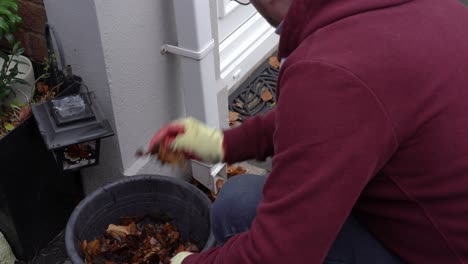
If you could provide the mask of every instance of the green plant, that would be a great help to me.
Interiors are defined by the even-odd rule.
[[[43,74],[37,78],[33,87],[32,97],[29,103],[20,103],[17,98],[13,99],[10,103],[6,104],[0,105],[0,139],[17,126],[31,115],[31,104],[44,102],[51,99],[55,97],[57,91],[63,83],[61,83],[54,87],[51,87],[42,81],[47,79],[50,75],[50,70],[51,66],[47,57],[42,64],[43,68]]]
[[[50,64],[48,59],[47,57],[45,58],[44,59],[42,64],[43,68],[43,73],[37,78],[36,79],[34,84],[32,88],[33,88],[31,93],[33,101],[30,103],[37,103],[38,100],[34,98],[34,96],[36,93],[38,86],[40,83],[40,81],[44,80],[50,77]],[[55,58],[55,56],[52,57]]]
[[[10,56],[4,52],[0,50],[0,56],[4,61],[0,71],[0,102],[4,100],[10,93],[15,93],[12,88],[12,84],[19,83],[28,84],[22,79],[16,77],[19,73],[18,67],[19,61],[14,58],[24,53],[24,49],[20,48],[20,42],[16,40],[13,34],[18,28],[18,24],[22,22],[22,18],[18,14],[18,0],[0,0],[0,40],[6,39],[12,47],[11,49]]]
[[[0,70],[0,101],[2,101],[11,93],[16,93],[12,88],[12,84],[16,83],[20,83],[24,84],[29,85],[25,80],[16,77],[19,73],[18,66],[21,62],[14,58],[20,55],[25,51],[19,47],[19,42],[15,42],[11,51],[11,55],[8,55],[0,51],[0,57],[3,58],[4,62]],[[13,62],[14,63],[13,67],[9,68]],[[30,96],[25,95],[27,99]]]

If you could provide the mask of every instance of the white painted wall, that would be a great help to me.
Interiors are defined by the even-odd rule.
[[[115,113],[116,127],[119,133],[119,139],[124,169],[133,164],[135,151],[138,147],[147,146],[149,140],[156,130],[168,121],[183,115],[183,106],[178,81],[178,62],[177,58],[161,55],[159,48],[166,42],[175,42],[173,14],[171,1],[138,0],[138,2],[125,0],[102,1],[96,0],[96,11],[101,34],[110,92]]]
[[[114,137],[102,140],[101,161],[99,166],[82,170],[85,191],[88,193],[96,188],[123,176],[123,171],[131,166],[135,161],[134,152],[141,147],[146,147],[150,138],[163,124],[183,115],[182,94],[177,84],[178,78],[178,58],[160,55],[159,49],[165,42],[175,42],[173,14],[171,1],[138,0],[138,2],[123,0],[102,1],[98,0],[45,0],[48,19],[62,43],[67,64],[72,65],[75,73],[82,77],[91,90],[95,91],[106,115],[111,121],[116,133]],[[170,168],[160,166],[154,162],[150,162],[139,172],[168,175],[181,172],[172,172]]]
[[[252,27],[241,31],[250,34],[250,38],[236,34],[219,45],[217,34],[213,35],[216,45],[214,51],[199,63],[171,54],[162,55],[159,50],[163,44],[177,45],[177,36],[173,1],[165,0],[44,0],[49,21],[62,45],[65,62],[73,67],[75,74],[81,76],[90,89],[95,92],[106,115],[110,120],[116,136],[102,140],[99,166],[82,170],[85,192],[88,193],[105,184],[128,175],[147,173],[183,177],[190,173],[158,165],[155,161],[145,162],[136,162],[135,151],[141,147],[146,147],[153,134],[166,123],[184,115],[184,94],[193,101],[186,100],[189,112],[201,108],[192,100],[209,101],[204,110],[205,115],[211,111],[217,111],[221,127],[227,127],[228,123],[227,97],[229,90],[245,78],[249,73],[277,44],[277,38],[271,34],[272,30],[265,26],[266,22],[251,23]],[[216,13],[216,2],[210,0],[212,32],[218,32],[219,22]],[[197,94],[191,93],[193,86],[207,90],[212,89],[216,96],[210,94],[204,99],[199,99]],[[187,34],[179,34],[182,43],[186,42],[189,30],[182,28],[178,32],[187,31]],[[224,58],[232,58],[231,66],[223,71],[221,66],[226,64]],[[198,81],[190,81],[193,74],[203,75]],[[235,43],[247,49],[234,49]],[[206,8],[206,3],[195,6]],[[209,104],[219,98],[217,103]],[[210,120],[214,125],[217,120]],[[201,69],[194,66],[202,65]]]

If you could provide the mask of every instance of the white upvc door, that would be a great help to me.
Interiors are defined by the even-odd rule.
[[[231,0],[217,0],[217,29],[217,33],[219,56],[219,68],[220,78],[224,86],[231,90],[239,85],[257,65],[263,61],[277,47],[278,41],[278,37],[271,26],[261,16],[252,5],[241,5]]]
[[[237,29],[246,21],[253,16],[256,12],[255,8],[251,5],[244,6],[239,4],[234,1],[230,0],[218,0],[218,38],[221,43],[223,41]]]

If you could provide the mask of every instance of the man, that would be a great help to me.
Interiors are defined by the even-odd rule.
[[[213,230],[220,246],[199,254],[180,253],[173,260],[173,264],[210,263],[418,263],[468,263],[468,102],[468,29],[468,9],[455,0],[256,0],[251,2],[274,27],[282,22],[278,57],[285,60],[279,76],[276,108],[268,114],[246,120],[240,127],[225,131],[210,128],[191,118],[175,121],[159,131],[150,144],[185,152],[188,156],[211,162],[225,161],[230,163],[253,158],[261,160],[273,155],[272,173],[265,179],[253,176],[238,176],[227,182],[213,207],[212,218]]]

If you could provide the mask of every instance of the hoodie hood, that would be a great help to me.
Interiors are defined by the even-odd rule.
[[[291,5],[283,22],[278,54],[280,58],[288,57],[299,45],[302,41],[317,30],[334,22],[344,18],[369,11],[395,6],[413,1],[414,0],[294,0]]]

